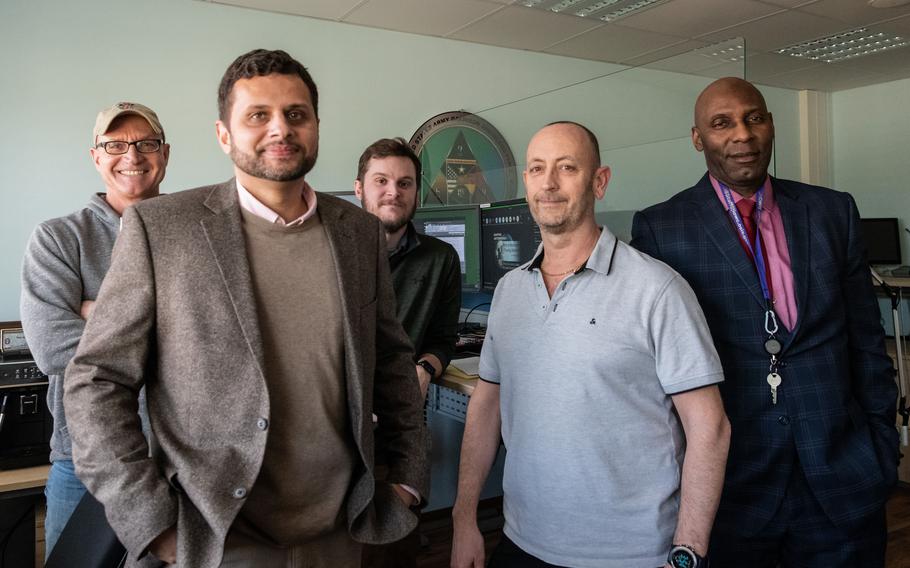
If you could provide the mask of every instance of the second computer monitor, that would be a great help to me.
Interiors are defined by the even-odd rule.
[[[501,277],[511,270],[518,267],[531,260],[541,241],[540,229],[532,218],[527,202],[523,198],[481,206],[481,236],[483,265],[482,274],[482,289],[493,290]]]
[[[422,208],[416,211],[413,221],[417,233],[433,236],[448,243],[454,247],[460,259],[462,278],[462,288],[466,290],[479,290],[481,278],[480,243],[480,223],[477,205]]]

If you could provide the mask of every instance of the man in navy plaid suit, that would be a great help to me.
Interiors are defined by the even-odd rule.
[[[701,303],[726,375],[720,389],[733,430],[723,495],[715,524],[709,557],[713,566],[761,567],[792,566],[883,567],[886,538],[884,504],[897,478],[898,447],[895,372],[884,346],[884,335],[860,233],[858,211],[850,194],[767,176],[774,135],[773,119],[760,92],[750,82],[726,77],[709,85],[697,99],[692,137],[695,148],[705,154],[708,172],[696,185],[635,215],[632,245],[670,265],[687,279]]]

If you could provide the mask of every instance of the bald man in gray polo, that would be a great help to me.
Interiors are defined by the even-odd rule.
[[[533,260],[503,276],[495,291],[481,357],[479,381],[469,405],[460,466],[459,495],[454,508],[453,568],[481,567],[484,555],[476,524],[476,502],[500,435],[507,450],[503,480],[504,538],[490,560],[491,567],[559,566],[614,568],[663,566],[675,545],[684,545],[696,567],[696,554],[704,555],[720,494],[729,430],[716,384],[723,380],[722,368],[696,296],[682,277],[664,264],[628,246],[594,221],[594,201],[603,196],[611,171],[599,162],[594,135],[576,123],[555,123],[539,131],[529,146],[525,183],[532,213],[544,239]]]

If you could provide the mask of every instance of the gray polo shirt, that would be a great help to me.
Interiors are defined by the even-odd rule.
[[[503,483],[506,535],[527,552],[553,565],[605,568],[656,567],[664,564],[676,526],[685,437],[669,395],[723,381],[722,368],[698,301],[685,280],[666,265],[622,243],[605,227],[587,264],[564,280],[549,299],[539,267],[543,256],[542,246],[531,262],[506,274],[495,289],[480,365],[481,378],[501,385],[502,436],[507,450]]]

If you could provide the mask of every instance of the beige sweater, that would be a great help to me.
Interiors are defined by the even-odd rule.
[[[340,299],[336,271],[324,229],[317,215],[298,226],[287,227],[271,224],[242,209],[244,233],[265,356],[265,377],[269,394],[268,440],[262,468],[235,525],[238,530],[271,544],[291,545],[308,541],[337,528],[343,520],[343,505],[351,479],[355,449],[350,430],[345,383],[343,334]]]

